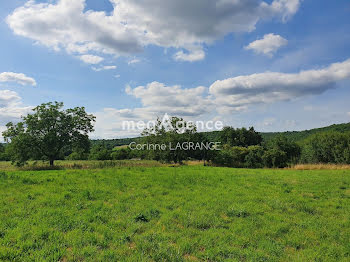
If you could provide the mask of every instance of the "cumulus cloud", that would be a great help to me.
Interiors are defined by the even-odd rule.
[[[21,116],[25,115],[31,111],[32,107],[23,105],[21,97],[15,92],[10,90],[0,90],[0,128],[3,132],[5,130],[5,126],[8,122],[13,121],[15,122],[19,120]],[[0,139],[1,137],[1,132],[0,134]]]
[[[336,83],[350,77],[350,59],[343,62],[331,64],[329,67],[317,70],[308,70],[293,74],[273,72],[269,72],[236,77],[214,82],[210,87],[210,92],[215,98],[217,104],[227,108],[233,109],[259,103],[272,103],[278,101],[284,101],[303,96],[320,94],[328,90],[336,87]]]
[[[257,53],[266,55],[270,57],[272,57],[275,52],[282,47],[288,44],[288,41],[284,38],[279,35],[276,35],[272,33],[264,35],[263,39],[257,40],[251,43],[247,46],[244,48],[247,50],[252,50]]]
[[[92,11],[84,12],[85,4],[85,0],[60,0],[55,3],[37,3],[31,0],[27,2],[24,6],[17,8],[12,14],[7,17],[7,22],[13,31],[18,35],[30,38],[46,46],[51,47],[57,50],[63,48],[70,52],[86,53],[90,51],[95,51],[105,53],[115,53],[122,54],[140,51],[142,49],[133,32],[130,32],[125,24],[123,26],[120,18],[112,16],[108,16],[103,12],[96,12]]]
[[[144,86],[140,86],[132,89],[129,85],[126,89],[126,93],[140,99],[143,106],[146,111],[155,113],[156,114],[162,114],[166,113],[171,114],[175,114],[181,116],[197,116],[207,112],[208,108],[212,105],[210,100],[204,97],[207,88],[202,86],[189,89],[183,89],[180,85],[170,86],[166,86],[165,84],[157,82],[153,82]]]
[[[154,45],[166,48],[172,47],[187,50],[177,52],[174,57],[176,60],[196,61],[204,58],[205,54],[201,47],[205,44],[210,44],[214,41],[228,34],[238,32],[250,32],[254,30],[257,22],[262,19],[279,18],[283,21],[287,20],[297,12],[300,0],[275,0],[270,4],[260,0],[207,0],[203,1],[193,0],[109,0],[113,5],[114,9],[109,15],[104,12],[89,10],[85,10],[85,0],[58,0],[57,2],[41,3],[31,0],[24,5],[16,9],[7,18],[7,23],[15,34],[32,39],[37,42],[56,50],[63,49],[70,53],[88,54],[95,53],[119,55],[132,55],[142,51],[145,46]],[[198,47],[194,52],[193,46]]]
[[[206,96],[207,88],[201,87],[185,89],[178,85],[172,86],[168,86],[162,83],[157,82],[153,82],[143,86],[132,88],[128,85],[124,91],[129,95],[141,100],[142,107],[130,109],[122,109],[106,108],[99,112],[93,113],[97,116],[95,137],[106,137],[110,138],[117,137],[127,137],[140,135],[140,130],[123,130],[123,121],[132,121],[136,122],[141,121],[153,121],[158,117],[162,117],[166,114],[173,116],[178,116],[192,120],[201,116],[213,110],[213,104]]]
[[[8,107],[9,105],[17,103],[20,99],[19,95],[16,92],[8,90],[0,90],[0,106],[1,108]]]
[[[0,82],[15,82],[22,85],[29,85],[36,86],[37,84],[34,78],[29,77],[22,73],[6,72],[2,72],[4,73],[0,73]]]
[[[82,61],[88,64],[98,64],[104,60],[104,58],[99,56],[91,55],[83,55],[79,57]]]
[[[93,137],[100,138],[108,138],[125,137],[140,136],[140,130],[135,130],[127,129],[123,128],[123,121],[134,121],[136,122],[141,120],[146,121],[150,120],[153,118],[146,113],[148,112],[143,112],[142,109],[123,109],[119,110],[114,108],[105,108],[101,111],[93,113],[96,117],[95,130]]]
[[[163,83],[155,82],[150,83],[144,86],[140,86],[133,88],[127,85],[125,92],[130,95],[141,101],[142,106],[137,108],[129,109],[120,109],[106,108],[101,112],[96,112],[97,118],[96,130],[99,137],[109,137],[139,135],[139,131],[131,132],[122,130],[122,120],[144,120],[142,121],[154,120],[159,116],[167,115],[180,116],[191,120],[198,119],[209,119],[212,114],[224,118],[233,112],[242,110],[254,105],[272,103],[280,101],[285,101],[304,96],[320,94],[330,89],[336,88],[338,82],[350,78],[350,59],[343,62],[335,63],[322,69],[302,71],[298,73],[287,73],[269,72],[236,77],[217,81],[212,84],[209,89],[202,86],[187,89],[177,85],[170,86]],[[257,125],[263,128],[275,125],[276,119],[268,118]],[[283,122],[283,128],[295,126],[295,121],[290,120]],[[310,110],[308,107],[303,109]]]

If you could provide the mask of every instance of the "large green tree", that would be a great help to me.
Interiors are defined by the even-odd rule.
[[[207,160],[208,151],[200,148],[183,148],[177,147],[178,144],[183,145],[187,143],[191,143],[195,144],[203,142],[203,143],[207,142],[206,138],[202,134],[198,133],[195,125],[191,122],[186,122],[183,118],[175,117],[171,117],[166,121],[162,120],[158,118],[153,127],[145,128],[142,134],[143,138],[141,141],[146,144],[163,144],[167,146],[165,150],[149,150],[146,157],[154,160],[167,162],[182,163],[182,161],[191,158],[201,160]]]
[[[29,159],[42,160],[49,160],[50,166],[54,166],[54,161],[60,158],[65,151],[79,147],[86,148],[89,142],[88,133],[94,131],[93,124],[95,118],[93,115],[87,114],[84,107],[77,107],[70,109],[63,109],[63,103],[59,102],[41,104],[33,109],[33,113],[23,117],[21,122],[15,124],[11,122],[7,124],[7,129],[3,134],[5,141],[9,143],[11,157],[12,161],[18,165],[24,165]]]

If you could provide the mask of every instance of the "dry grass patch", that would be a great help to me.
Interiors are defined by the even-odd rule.
[[[290,168],[290,169],[299,170],[350,170],[350,165],[342,164],[299,164]]]

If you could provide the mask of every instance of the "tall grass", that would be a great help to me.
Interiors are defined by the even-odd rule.
[[[291,169],[298,170],[350,170],[350,165],[342,164],[298,164],[293,166],[292,165]]]

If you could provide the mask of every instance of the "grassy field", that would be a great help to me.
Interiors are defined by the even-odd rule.
[[[350,170],[252,170],[191,166],[177,167],[125,167],[89,170],[15,171],[0,171],[0,261],[207,261],[350,261]]]

